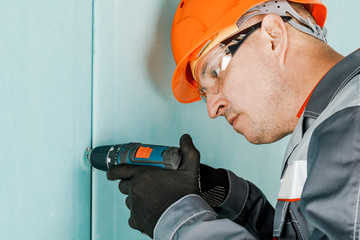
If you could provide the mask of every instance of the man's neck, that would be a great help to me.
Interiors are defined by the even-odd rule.
[[[335,51],[327,45],[326,46],[319,48],[310,52],[307,56],[301,60],[303,62],[297,72],[297,77],[294,78],[298,87],[299,91],[297,92],[298,104],[298,110],[300,109],[304,102],[306,102],[308,98],[311,94],[313,90],[330,69],[334,67],[337,63],[343,59],[344,57]]]
[[[336,52],[323,42],[322,46],[311,49],[309,47],[303,46],[288,51],[288,59],[287,80],[289,89],[287,99],[291,111],[287,112],[286,116],[289,125],[292,130],[294,129],[299,119],[299,111],[306,106],[306,102],[313,90],[326,73],[344,57]],[[302,112],[300,114],[301,117]]]

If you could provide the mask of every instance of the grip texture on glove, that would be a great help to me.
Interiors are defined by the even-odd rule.
[[[201,196],[211,207],[215,208],[220,206],[225,200],[228,194],[229,190],[229,180],[227,171],[223,169],[215,169],[204,164],[200,164],[200,186]]]

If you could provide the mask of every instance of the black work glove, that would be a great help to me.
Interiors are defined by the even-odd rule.
[[[153,238],[153,231],[158,220],[162,214],[168,207],[181,198],[190,194],[200,194],[199,185],[199,174],[200,154],[193,144],[190,136],[186,134],[180,138],[180,146],[182,157],[182,161],[180,167],[176,170],[163,169],[158,167],[150,166],[128,165],[119,165],[111,167],[107,173],[108,180],[113,180],[120,179],[119,188],[120,192],[124,194],[129,195],[126,199],[126,205],[130,210],[129,226],[144,233]]]
[[[222,204],[225,200],[228,194],[229,190],[229,180],[227,171],[224,169],[215,169],[209,166],[200,163],[200,181],[201,185],[200,186],[201,196],[214,210]]]

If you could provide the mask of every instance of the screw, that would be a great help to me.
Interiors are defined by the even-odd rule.
[[[92,148],[88,147],[86,149],[86,157],[90,162],[90,157],[91,149]]]

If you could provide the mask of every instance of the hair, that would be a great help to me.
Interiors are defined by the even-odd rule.
[[[310,10],[311,12],[312,5],[308,4],[302,5],[304,4],[289,1],[288,2],[293,9],[301,16],[305,19],[311,18],[310,19],[313,24],[316,24],[316,20],[315,19],[311,13]],[[297,21],[296,18],[295,20]],[[298,23],[300,23],[299,21]]]

